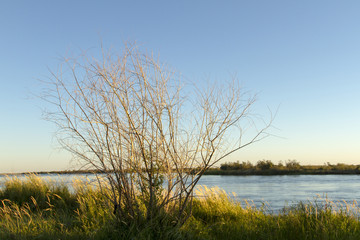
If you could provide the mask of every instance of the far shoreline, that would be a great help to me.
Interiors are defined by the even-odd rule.
[[[360,174],[360,165],[346,165],[346,167],[338,168],[335,165],[331,167],[322,165],[308,165],[306,166],[301,166],[297,169],[293,169],[281,168],[274,166],[273,168],[265,169],[259,169],[255,168],[247,169],[234,169],[224,170],[217,167],[208,169],[203,175],[226,176],[271,176],[294,175],[356,175]],[[0,176],[15,176],[32,175],[30,174],[39,175],[56,175],[89,174],[99,174],[106,173],[102,171],[86,170],[65,170],[61,171],[36,171],[32,172],[10,173],[0,173]]]
[[[339,170],[335,169],[331,170],[323,170],[319,169],[311,170],[306,169],[302,170],[281,170],[277,169],[257,170],[227,170],[211,169],[204,173],[204,175],[210,175],[233,176],[265,176],[298,175],[356,175],[360,174],[360,170],[357,169],[353,170],[352,169],[346,170]]]

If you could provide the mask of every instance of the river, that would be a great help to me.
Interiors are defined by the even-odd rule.
[[[226,192],[235,194],[235,199],[244,202],[243,200],[249,200],[259,207],[264,203],[271,210],[277,211],[281,209],[285,206],[290,206],[301,201],[311,201],[318,196],[329,199],[333,201],[340,201],[344,200],[351,203],[353,200],[360,201],[360,175],[295,175],[273,176],[220,176],[206,175],[200,180],[199,185],[204,185],[208,187],[218,187],[225,190]],[[94,175],[78,174],[72,174],[56,175],[47,174],[39,176],[61,182],[71,185],[73,179],[86,176],[90,179],[94,179]],[[4,186],[5,176],[0,176],[0,188]]]

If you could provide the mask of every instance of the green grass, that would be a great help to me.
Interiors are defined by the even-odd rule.
[[[199,197],[193,201],[192,214],[187,222],[181,228],[173,227],[169,223],[161,222],[150,225],[145,223],[141,226],[136,226],[120,221],[114,217],[109,200],[103,197],[97,188],[78,182],[74,183],[75,192],[70,192],[66,186],[49,181],[45,181],[34,175],[29,175],[23,182],[16,178],[9,178],[0,193],[0,239],[224,239],[228,240],[233,239],[360,239],[360,213],[357,203],[333,202],[329,200],[318,198],[311,202],[299,203],[294,207],[285,209],[279,213],[271,213],[265,204],[262,208],[257,208],[250,202],[234,202],[231,197],[222,190],[217,188],[199,188],[196,193]]]
[[[296,207],[285,209],[280,213],[276,214],[269,214],[266,208],[261,209],[257,209],[249,203],[242,206],[238,203],[234,202],[222,190],[206,190],[205,193],[208,197],[195,202],[192,220],[188,223],[186,228],[192,231],[194,235],[200,239],[360,239],[360,234],[359,209],[356,203],[350,204],[343,202],[332,202],[326,199],[317,199],[312,202],[304,203],[299,203]]]

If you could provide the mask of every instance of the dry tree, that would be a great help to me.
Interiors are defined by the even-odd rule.
[[[270,126],[270,122],[265,124],[244,142],[243,137],[243,124],[252,120],[251,110],[256,98],[244,92],[236,80],[225,83],[198,88],[193,84],[185,84],[178,75],[170,71],[151,55],[142,54],[136,47],[127,45],[121,54],[103,54],[100,60],[84,56],[74,59],[65,59],[56,72],[52,71],[45,100],[55,105],[46,117],[57,124],[59,142],[77,158],[83,167],[94,170],[106,179],[106,185],[100,182],[100,186],[107,189],[106,193],[114,206],[114,213],[121,221],[133,223],[150,222],[170,216],[172,224],[182,225],[190,215],[194,189],[205,171],[229,155],[267,136],[266,129]]]

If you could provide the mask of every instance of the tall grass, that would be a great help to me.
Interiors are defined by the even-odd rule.
[[[298,203],[296,206],[289,208],[284,208],[281,212],[269,214],[269,209],[265,206],[258,209],[252,204],[246,202],[243,206],[238,202],[233,201],[231,197],[222,190],[218,189],[212,189],[202,188],[201,195],[206,197],[199,198],[195,201],[192,220],[187,224],[186,229],[192,232],[195,237],[199,239],[360,239],[360,209],[355,201],[351,203],[344,202],[333,202],[328,199],[323,199],[319,196],[312,201]]]
[[[0,191],[0,199],[11,199],[12,202],[20,206],[24,204],[28,204],[31,210],[36,210],[45,209],[51,207],[55,207],[59,210],[67,211],[76,209],[78,204],[75,196],[71,194],[68,187],[61,183],[57,183],[49,179],[44,179],[39,177],[35,175],[27,175],[25,182],[16,177],[8,178],[2,191]]]
[[[72,228],[74,223],[72,213],[73,210],[77,208],[77,202],[75,197],[69,192],[68,188],[63,185],[57,185],[53,183],[47,182],[40,178],[34,175],[29,175],[24,182],[15,177],[7,179],[5,186],[0,192],[1,207],[0,208],[0,239],[31,239],[37,237],[41,239],[51,238],[62,232],[66,232],[67,228]]]
[[[81,181],[74,182],[73,187],[74,191],[70,191],[65,185],[45,180],[35,175],[29,175],[22,181],[17,178],[9,178],[0,193],[0,239],[228,239],[360,239],[360,210],[357,203],[335,202],[318,197],[311,201],[298,203],[295,207],[284,208],[281,212],[273,213],[265,206],[257,208],[250,202],[236,202],[229,194],[218,188],[198,188],[193,203],[191,216],[184,226],[180,228],[172,225],[169,217],[169,222],[161,222],[145,223],[140,226],[131,225],[115,217],[111,203],[99,189],[90,185],[86,185]]]

